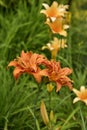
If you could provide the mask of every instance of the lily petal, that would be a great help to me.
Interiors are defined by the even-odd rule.
[[[79,101],[81,100],[79,99],[81,98],[77,97],[73,100],[73,103],[75,103]]]
[[[81,96],[80,91],[76,90],[78,89],[73,88],[72,90],[79,98],[80,94]]]

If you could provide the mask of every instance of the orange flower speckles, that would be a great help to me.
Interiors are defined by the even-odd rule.
[[[87,106],[87,88],[86,88],[83,86],[82,85],[79,92],[77,89],[73,88],[73,92],[78,96],[73,100],[73,103],[76,103],[78,101],[83,101]]]
[[[64,67],[66,68],[61,68],[60,63],[61,62],[51,61],[47,64],[48,69],[49,67],[48,72],[48,77],[50,81],[56,82],[57,86],[56,91],[57,93],[61,88],[63,86],[68,86],[71,90],[72,88],[72,83],[73,81],[68,77],[66,77],[72,73],[72,70],[70,68]]]
[[[63,16],[66,14],[67,11],[65,10],[68,9],[68,5],[58,5],[58,4],[55,0],[50,7],[48,4],[44,3],[43,2],[43,7],[44,5],[45,9],[42,9],[41,12],[42,13],[46,15],[46,17],[54,18],[57,17],[55,18]]]
[[[59,34],[65,36],[67,36],[66,28],[67,29],[70,27],[68,25],[64,25],[63,22],[63,18],[58,18],[52,22],[49,18],[48,18],[46,22],[45,22],[48,26],[49,24],[49,26],[53,33]]]
[[[22,51],[21,56],[16,59],[15,60],[10,62],[8,65],[9,66],[14,66],[15,68],[13,74],[16,80],[22,73],[25,73],[32,74],[38,83],[39,82],[41,81],[41,77],[45,75],[46,77],[47,73],[47,70],[45,69],[41,70],[39,66],[39,65],[43,64],[46,59],[45,60],[44,56],[34,53],[30,52],[24,53],[26,52]]]

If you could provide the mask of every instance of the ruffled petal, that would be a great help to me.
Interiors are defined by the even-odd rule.
[[[21,68],[19,67],[16,67],[13,72],[13,74],[16,80],[17,78],[18,80],[19,76],[25,71]]]
[[[56,88],[56,92],[57,92],[61,89],[62,85],[58,82],[56,82],[57,86]]]
[[[18,64],[19,63],[15,60],[13,61],[11,61],[8,65],[8,67],[12,66],[16,67]]]

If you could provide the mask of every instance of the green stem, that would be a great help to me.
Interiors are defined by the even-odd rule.
[[[50,112],[52,108],[51,107],[51,100],[52,96],[51,95],[51,91],[49,94],[49,110]]]
[[[4,130],[8,130],[8,112],[7,115],[5,118],[5,123]]]
[[[87,130],[85,124],[84,118],[82,113],[81,106],[80,107],[80,114],[82,122],[82,130]]]
[[[36,110],[37,108],[36,107],[39,96],[40,92],[41,84],[38,84],[38,88],[36,89],[38,89],[34,102],[34,118],[35,122],[34,129],[36,130],[37,128],[37,123]]]

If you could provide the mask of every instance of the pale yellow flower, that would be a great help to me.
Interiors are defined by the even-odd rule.
[[[77,96],[73,101],[73,103],[76,103],[78,101],[83,101],[87,106],[87,88],[84,87],[86,86],[81,86],[80,91],[78,91],[78,90],[74,88],[72,89],[73,91]]]
[[[51,30],[54,34],[58,34],[66,37],[67,35],[66,29],[70,28],[68,27],[70,26],[64,23],[64,19],[60,17],[61,18],[57,18],[53,21],[51,21],[48,17],[45,23],[49,26]]]
[[[46,15],[46,17],[50,17],[52,19],[59,17],[64,17],[67,12],[66,10],[68,9],[68,5],[60,5],[62,4],[58,5],[58,4],[55,0],[50,7],[49,5],[45,3],[41,4],[43,5],[45,9],[42,9],[41,12],[42,13]]]
[[[66,40],[64,39],[59,39],[55,37],[54,38],[50,43],[49,43],[45,46],[42,47],[42,50],[47,49],[49,49],[51,52],[52,59],[56,59],[57,54],[61,48],[63,48],[67,47],[66,42]]]

